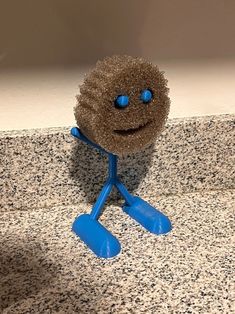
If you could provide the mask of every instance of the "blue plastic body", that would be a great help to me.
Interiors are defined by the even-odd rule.
[[[71,128],[71,134],[77,138],[98,149],[102,152],[108,155],[109,161],[109,176],[97,199],[97,200],[93,206],[90,214],[82,214],[76,218],[73,224],[72,229],[89,248],[99,257],[108,258],[116,256],[120,252],[121,246],[119,242],[105,227],[100,224],[98,220],[104,205],[113,187],[116,188],[125,200],[123,207],[124,212],[134,219],[146,229],[151,232],[158,235],[168,233],[172,228],[170,220],[166,216],[139,197],[133,196],[131,195],[119,179],[117,173],[117,156],[107,152],[98,145],[94,143],[84,136],[78,128]]]

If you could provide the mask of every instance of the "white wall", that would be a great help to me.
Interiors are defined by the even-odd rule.
[[[69,125],[74,124],[73,111],[75,96],[79,91],[78,84],[82,83],[84,73],[91,68],[98,59],[108,55],[123,53],[144,57],[160,65],[161,69],[165,70],[171,90],[171,117],[197,116],[210,114],[233,113],[235,108],[235,0],[229,0],[105,0],[44,0],[40,1],[24,0],[0,0],[0,130]]]
[[[93,63],[99,58],[114,53],[125,53],[144,56],[153,60],[179,58],[184,59],[230,57],[235,57],[235,0],[229,0],[112,0],[44,0],[40,1],[24,0],[0,0],[0,43],[1,67],[19,67],[29,65],[50,65],[55,64],[59,65]]]

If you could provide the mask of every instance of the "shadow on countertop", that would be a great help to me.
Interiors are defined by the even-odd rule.
[[[60,261],[56,264],[48,258],[42,243],[38,242],[31,243],[21,240],[15,244],[13,239],[7,241],[0,243],[0,313],[9,313],[13,314],[26,313],[87,313],[87,309],[91,309],[88,313],[96,313],[96,307],[98,306],[99,296],[96,291],[100,289],[100,282],[95,282],[94,277],[92,283],[84,278],[84,272],[81,277],[76,271],[75,275],[71,272],[66,271]]]
[[[70,167],[69,171],[75,185],[79,186],[79,188],[84,195],[88,203],[93,203],[96,199],[106,180],[108,173],[108,158],[97,150],[78,140],[73,144],[72,149]],[[139,185],[145,177],[148,171],[149,166],[151,163],[154,147],[154,143],[144,150],[118,159],[118,174],[121,180],[126,186],[131,193],[135,193],[135,192]],[[111,200],[119,199],[119,195],[114,188],[110,197]]]
[[[0,243],[0,312],[18,302],[20,302],[36,294],[41,290],[51,285],[57,276],[57,269],[56,265],[43,255],[40,243],[29,244],[26,242],[21,241],[13,245],[14,240],[10,241],[5,241]]]

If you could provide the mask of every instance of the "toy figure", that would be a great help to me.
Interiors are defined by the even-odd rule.
[[[98,220],[105,202],[110,193],[113,186],[117,188],[124,199],[123,210],[150,232],[157,234],[163,234],[169,232],[172,227],[169,219],[163,214],[139,197],[131,195],[120,181],[117,175],[117,156],[121,156],[141,150],[155,141],[156,137],[160,134],[165,124],[169,111],[170,101],[168,95],[167,81],[157,67],[141,59],[128,56],[113,56],[97,62],[95,69],[88,75],[80,89],[81,94],[77,97],[78,101],[75,111],[75,115],[79,128],[72,128],[71,134],[75,137],[96,148],[103,153],[108,155],[109,161],[109,176],[90,214],[83,214],[76,218],[73,224],[72,229],[81,239],[97,256],[107,258],[117,255],[121,249],[120,243]]]

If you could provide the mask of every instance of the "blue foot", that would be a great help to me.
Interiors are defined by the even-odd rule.
[[[103,226],[96,220],[91,218],[90,214],[83,214],[76,218],[73,224],[72,229],[75,233],[98,257],[109,258],[116,256],[120,252],[121,248],[119,241]]]
[[[152,233],[157,234],[164,234],[169,232],[172,228],[170,220],[163,214],[146,202],[139,197],[134,197],[134,201],[132,205],[130,207],[126,204],[123,205],[123,208],[124,212],[125,212],[139,223],[145,228]]]

